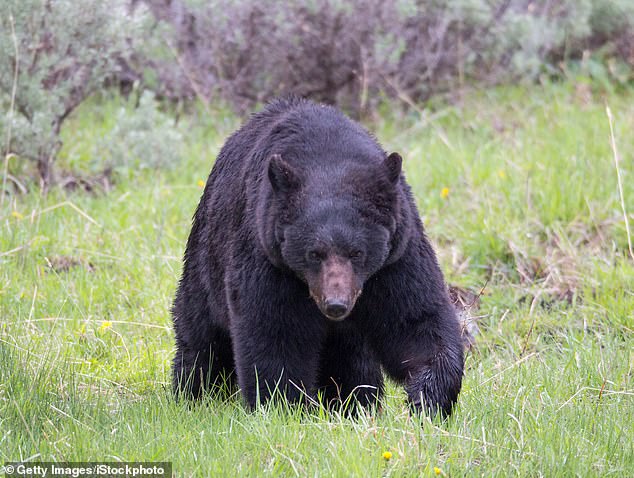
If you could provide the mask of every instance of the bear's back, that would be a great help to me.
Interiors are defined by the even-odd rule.
[[[307,179],[314,179],[320,182],[342,176],[352,167],[367,167],[378,164],[383,161],[385,154],[375,138],[361,126],[333,107],[317,103],[295,96],[287,96],[272,101],[261,111],[252,115],[250,119],[226,141],[214,165],[210,178],[212,189],[221,189],[229,202],[236,201],[247,189],[259,189],[265,177],[269,157],[273,154],[279,154],[287,162],[293,166]],[[249,194],[252,198],[258,194]]]
[[[316,168],[338,165],[347,165],[354,162],[363,163],[373,162],[377,164],[383,160],[384,154],[376,139],[361,126],[334,107],[300,99],[284,100],[270,104],[272,112],[280,112],[270,130],[266,139],[272,147],[274,153],[279,154],[290,164],[305,170],[309,174]]]

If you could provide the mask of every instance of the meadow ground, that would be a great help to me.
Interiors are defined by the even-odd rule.
[[[465,476],[626,476],[634,471],[634,259],[628,256],[628,240],[605,106],[612,108],[624,199],[631,230],[634,222],[634,92],[601,94],[584,85],[565,84],[526,88],[510,88],[469,95],[455,105],[404,114],[387,110],[367,123],[388,150],[400,150],[429,235],[437,248],[448,282],[478,293],[484,286],[479,309],[472,307],[480,332],[467,358],[463,391],[454,414],[445,424],[410,415],[400,388],[390,384],[382,412],[353,419],[318,409],[307,411],[275,405],[248,414],[237,397],[222,400],[209,398],[195,406],[174,402],[168,388],[173,340],[169,313],[191,217],[216,153],[239,120],[220,109],[181,119],[187,143],[186,155],[173,169],[120,172],[110,193],[54,190],[44,197],[37,190],[6,198],[0,211],[0,460],[116,460],[171,461],[177,476]],[[121,100],[107,99],[81,109],[66,126],[60,167],[80,171],[89,163],[93,144],[110,125]]]

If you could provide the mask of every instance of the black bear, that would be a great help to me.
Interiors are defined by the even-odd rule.
[[[250,408],[270,398],[275,390],[291,402],[302,401],[320,396],[326,401],[347,400],[366,406],[376,403],[383,391],[382,367],[389,376],[405,386],[411,404],[417,408],[449,415],[461,388],[463,369],[463,346],[458,322],[433,250],[424,233],[414,200],[401,170],[401,157],[394,152],[388,156],[368,132],[336,109],[291,96],[271,103],[229,138],[215,162],[194,217],[184,257],[184,268],[174,303],[173,316],[177,347],[172,378],[176,393],[196,397],[224,380],[237,385]]]

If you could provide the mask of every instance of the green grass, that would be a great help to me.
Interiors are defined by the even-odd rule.
[[[634,93],[627,91],[583,102],[571,85],[510,88],[471,95],[458,104],[419,114],[386,113],[368,123],[388,149],[400,151],[429,234],[436,245],[448,282],[478,291],[486,284],[478,315],[477,347],[468,354],[463,391],[453,417],[444,424],[409,415],[402,390],[390,384],[382,413],[350,419],[320,410],[297,410],[275,405],[248,414],[237,397],[204,401],[196,407],[174,402],[169,392],[169,366],[174,347],[169,312],[192,214],[216,152],[238,121],[222,110],[193,115],[180,123],[188,142],[186,156],[173,170],[121,175],[110,194],[92,194],[54,190],[44,197],[36,190],[6,199],[0,214],[0,460],[117,460],[172,461],[177,475],[238,476],[435,476],[434,466],[447,476],[569,476],[626,475],[634,470],[634,261],[628,258],[628,243],[618,192],[604,101],[613,109],[626,207],[634,224]],[[60,168],[86,169],[95,139],[109,128],[113,111],[123,102],[112,100],[92,103],[78,112],[66,127]],[[67,271],[59,265],[70,258],[76,260]],[[393,454],[389,462],[381,457],[386,450]]]

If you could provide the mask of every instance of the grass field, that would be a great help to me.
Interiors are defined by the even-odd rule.
[[[388,150],[400,150],[428,232],[437,248],[448,282],[478,292],[484,287],[479,309],[471,308],[480,329],[474,349],[468,353],[463,390],[455,413],[445,424],[409,414],[402,389],[390,385],[382,412],[351,419],[321,410],[306,411],[275,405],[248,414],[237,397],[222,401],[209,399],[196,406],[173,402],[169,389],[169,368],[174,346],[169,314],[191,217],[217,150],[239,120],[217,109],[179,122],[187,143],[184,157],[174,169],[121,174],[108,194],[54,190],[44,197],[37,190],[6,198],[0,213],[0,461],[113,460],[171,461],[177,476],[475,476],[633,476],[634,466],[634,259],[628,256],[628,241],[605,105],[612,109],[624,201],[632,230],[634,221],[634,91],[605,94],[567,84],[505,89],[470,95],[457,104],[417,113],[384,113],[368,123]],[[79,111],[66,126],[60,167],[81,170],[89,163],[92,146],[109,123],[121,100],[98,101]]]

